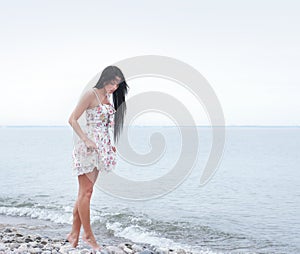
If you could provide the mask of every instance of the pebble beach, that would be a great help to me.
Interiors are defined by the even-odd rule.
[[[13,253],[27,254],[28,253],[41,253],[50,254],[54,253],[77,254],[97,253],[108,254],[159,254],[176,253],[180,254],[191,253],[193,252],[187,252],[182,249],[176,249],[158,248],[144,245],[140,245],[130,242],[122,242],[117,245],[100,245],[103,249],[100,251],[95,251],[80,239],[77,248],[72,247],[70,243],[65,239],[49,237],[44,235],[43,236],[36,234],[30,234],[22,232],[15,226],[6,224],[0,224],[0,254]]]

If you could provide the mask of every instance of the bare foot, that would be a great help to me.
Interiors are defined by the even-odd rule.
[[[85,236],[87,235],[83,234],[82,239],[83,241],[93,248],[93,250],[98,251],[102,250],[98,244],[97,244],[96,240],[91,238]]]
[[[72,245],[73,249],[74,247],[75,249],[78,244],[79,235],[75,236],[71,233],[69,233],[66,238],[67,238],[68,242]]]

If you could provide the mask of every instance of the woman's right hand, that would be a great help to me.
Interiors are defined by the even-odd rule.
[[[98,147],[97,147],[96,143],[89,139],[88,139],[85,141],[84,142],[86,146],[88,151],[94,151],[94,150],[98,151]]]

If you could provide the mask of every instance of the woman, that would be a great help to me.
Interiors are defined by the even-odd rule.
[[[123,122],[126,109],[125,95],[127,94],[128,85],[121,70],[115,66],[108,66],[103,71],[98,81],[95,86],[84,93],[69,119],[69,123],[77,134],[79,138],[74,147],[72,156],[73,162],[73,175],[78,176],[79,187],[78,196],[73,209],[73,220],[72,231],[67,235],[67,239],[74,248],[78,245],[78,241],[80,233],[81,223],[85,231],[81,239],[95,250],[100,250],[100,246],[98,245],[91,228],[90,223],[90,201],[94,184],[100,170],[110,171],[114,169],[116,164],[116,149],[114,144],[116,143],[123,127]],[[82,129],[77,121],[85,110],[86,126]],[[110,104],[108,98],[113,93],[113,102],[114,106]]]

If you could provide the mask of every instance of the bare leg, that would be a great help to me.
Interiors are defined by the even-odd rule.
[[[90,223],[90,200],[92,195],[93,189],[94,184],[97,178],[99,171],[95,168],[92,172],[82,175],[78,176],[79,183],[78,204],[78,211],[80,218],[82,224],[84,229],[84,234],[82,238],[82,239],[94,249],[96,250],[100,249],[100,247],[97,243],[91,228]]]
[[[71,244],[74,248],[78,245],[78,241],[80,233],[81,223],[80,217],[78,211],[78,199],[77,199],[74,206],[73,211],[73,222],[72,229],[71,233],[68,234],[67,239]]]

